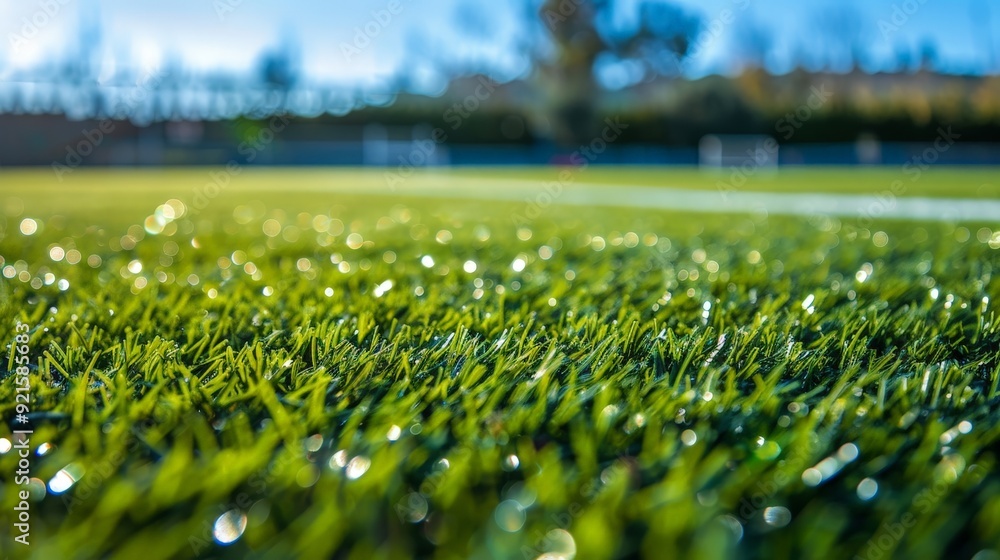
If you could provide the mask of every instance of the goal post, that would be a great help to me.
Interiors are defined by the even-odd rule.
[[[779,147],[777,142],[773,137],[766,135],[712,135],[703,136],[699,143],[699,166],[704,169],[713,170],[727,170],[735,167],[746,172],[751,169],[755,171],[775,171],[778,165]]]

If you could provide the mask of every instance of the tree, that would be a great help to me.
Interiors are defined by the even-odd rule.
[[[299,59],[297,45],[290,36],[286,36],[277,48],[264,53],[260,61],[260,78],[269,90],[278,93],[278,107],[282,113],[285,110],[289,91],[299,81]]]
[[[535,62],[535,78],[541,98],[535,120],[549,136],[561,144],[572,145],[589,142],[599,130],[598,107],[601,89],[595,74],[595,64],[599,60],[641,67],[641,80],[679,74],[681,60],[687,56],[701,19],[674,4],[661,0],[640,0],[632,13],[625,13],[626,2],[614,0],[543,0],[537,15],[545,41],[534,45],[531,55]]]

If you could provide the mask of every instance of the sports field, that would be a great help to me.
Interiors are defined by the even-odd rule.
[[[434,174],[330,169],[73,171],[60,181],[49,171],[0,171],[0,337],[7,351],[0,369],[0,503],[4,517],[15,513],[17,394],[29,394],[31,558],[581,558],[973,558],[1000,558],[1000,218],[998,169],[931,168],[917,177],[897,168],[796,170],[752,177],[738,187],[695,170],[595,169],[466,169]],[[884,218],[912,199],[940,199],[941,219]],[[730,212],[725,200],[759,192],[797,211],[769,211],[767,204]],[[703,192],[704,201],[674,206],[663,189]],[[635,188],[646,188],[662,205],[635,203]],[[979,213],[948,215],[962,200]],[[854,197],[864,198],[867,214],[851,213]],[[1,555],[23,554],[6,540]]]

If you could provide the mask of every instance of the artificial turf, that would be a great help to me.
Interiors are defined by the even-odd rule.
[[[63,184],[38,171],[1,174],[0,340],[13,343],[17,320],[30,327],[32,434],[33,466],[31,546],[4,539],[2,552],[16,558],[671,558],[993,558],[1000,553],[1000,411],[1000,332],[995,311],[1000,292],[1000,237],[995,224],[877,221],[865,229],[852,219],[683,214],[649,209],[548,207],[528,224],[511,219],[524,205],[338,192],[340,181],[383,181],[381,174],[313,170],[310,188],[299,188],[293,171],[242,175],[195,214],[191,191],[207,181],[208,171],[75,173]],[[16,351],[11,345],[0,369],[1,438],[12,439]],[[15,452],[0,455],[3,516],[16,505]],[[882,184],[883,176],[857,171],[849,189]],[[981,182],[952,169],[957,184]],[[33,234],[21,233],[25,218],[36,224]]]

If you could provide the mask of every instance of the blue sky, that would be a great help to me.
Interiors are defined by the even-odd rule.
[[[433,60],[445,60],[454,65],[486,65],[501,79],[513,78],[528,67],[512,46],[522,34],[520,0],[373,0],[369,1],[177,0],[168,3],[150,0],[0,0],[0,79],[16,71],[51,63],[73,51],[82,24],[99,22],[103,41],[98,55],[103,74],[112,74],[117,66],[156,67],[169,57],[180,59],[185,66],[204,70],[221,69],[235,73],[248,72],[256,66],[259,54],[290,36],[300,46],[303,72],[309,81],[356,84],[377,84],[404,70],[424,89],[433,90],[439,80]],[[935,44],[941,69],[952,71],[997,72],[1000,46],[1000,4],[991,0],[816,0],[674,0],[700,15],[705,23],[696,55],[684,67],[690,76],[733,71],[739,67],[740,38],[749,29],[758,29],[772,45],[766,64],[774,71],[787,71],[800,58],[817,64],[830,54],[848,48],[844,36],[855,37],[873,56],[868,69],[888,68],[897,48],[915,49],[926,40]],[[378,31],[367,44],[353,44],[359,28]],[[460,5],[479,24],[472,28],[459,24]],[[848,11],[855,15],[853,27],[833,24]],[[637,0],[623,0],[623,18]],[[392,1],[399,1],[396,13],[385,17]],[[376,12],[382,12],[383,23],[376,22]]]

